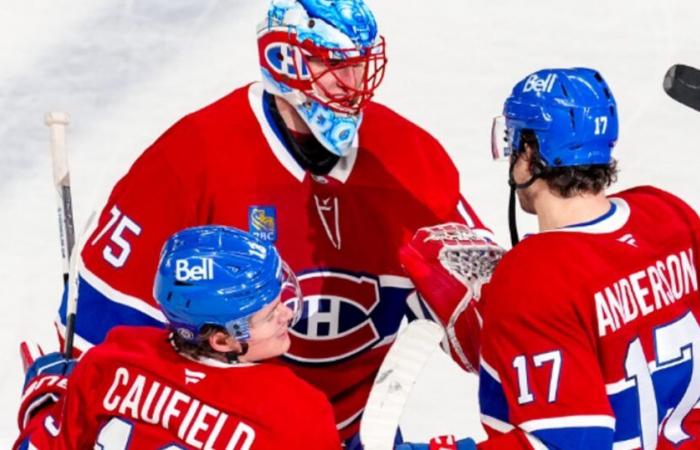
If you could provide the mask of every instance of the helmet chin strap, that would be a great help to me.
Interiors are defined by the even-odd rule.
[[[241,350],[239,351],[232,351],[223,353],[229,364],[230,363],[239,363],[239,357],[244,355],[248,352],[249,346],[247,342],[240,342]]]
[[[510,235],[512,247],[518,244],[520,240],[517,229],[516,208],[516,190],[528,188],[530,186],[540,177],[541,173],[536,173],[531,176],[531,178],[523,183],[517,183],[513,175],[514,167],[521,154],[517,154],[510,162],[508,183],[510,187],[509,203],[508,208],[508,219]]]

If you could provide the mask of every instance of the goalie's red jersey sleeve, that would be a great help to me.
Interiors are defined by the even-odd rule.
[[[198,187],[203,181],[201,165],[198,160],[195,142],[199,139],[196,129],[186,117],[167,131],[134,163],[129,172],[114,188],[99,216],[90,223],[83,246],[79,250],[78,270],[79,280],[79,308],[81,317],[89,317],[91,320],[78,320],[76,326],[76,346],[83,350],[102,341],[109,329],[116,325],[142,325],[161,326],[165,319],[153,299],[151,289],[161,246],[171,234],[193,224],[194,220],[205,213],[206,205],[192,193],[203,191]],[[65,322],[66,291],[59,313],[58,327],[62,335]],[[187,167],[170,162],[184,159],[192,160]],[[186,151],[192,154],[189,158],[183,155]]]

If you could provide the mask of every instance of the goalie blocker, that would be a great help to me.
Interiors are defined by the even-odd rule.
[[[500,246],[489,239],[481,236],[465,225],[456,223],[448,223],[419,229],[410,242],[400,249],[400,260],[407,273],[415,285],[424,306],[429,309],[430,315],[444,327],[452,358],[467,371],[478,372],[481,321],[479,301],[481,294],[481,287],[489,281],[494,268],[505,252]]]

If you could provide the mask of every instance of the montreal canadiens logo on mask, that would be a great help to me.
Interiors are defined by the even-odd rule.
[[[268,66],[277,73],[291,79],[302,80],[306,80],[310,79],[310,74],[299,49],[284,42],[273,42],[265,47],[264,55]]]

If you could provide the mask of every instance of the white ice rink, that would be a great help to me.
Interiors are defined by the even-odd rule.
[[[143,149],[180,116],[215,100],[236,87],[258,78],[254,27],[266,9],[268,0],[0,0],[0,295],[3,307],[0,316],[0,448],[10,448],[16,434],[15,413],[20,393],[22,377],[17,349],[21,339],[38,340],[50,349],[55,345],[52,324],[61,291],[59,245],[44,112],[57,109],[70,112],[69,145],[75,213],[79,229],[92,209]],[[490,162],[490,123],[514,83],[528,73],[546,66],[592,66],[602,71],[617,98],[622,125],[616,153],[622,170],[618,188],[649,182],[678,194],[700,209],[700,114],[671,101],[660,88],[665,69],[677,61],[700,67],[700,3],[696,0],[537,0],[370,0],[388,44],[389,70],[377,99],[425,127],[443,142],[461,171],[463,193],[506,244],[506,167]],[[439,433],[479,435],[474,378],[463,374],[443,356],[435,358],[414,392],[403,424],[406,437],[421,440]],[[533,227],[533,220],[525,220],[522,232]]]

